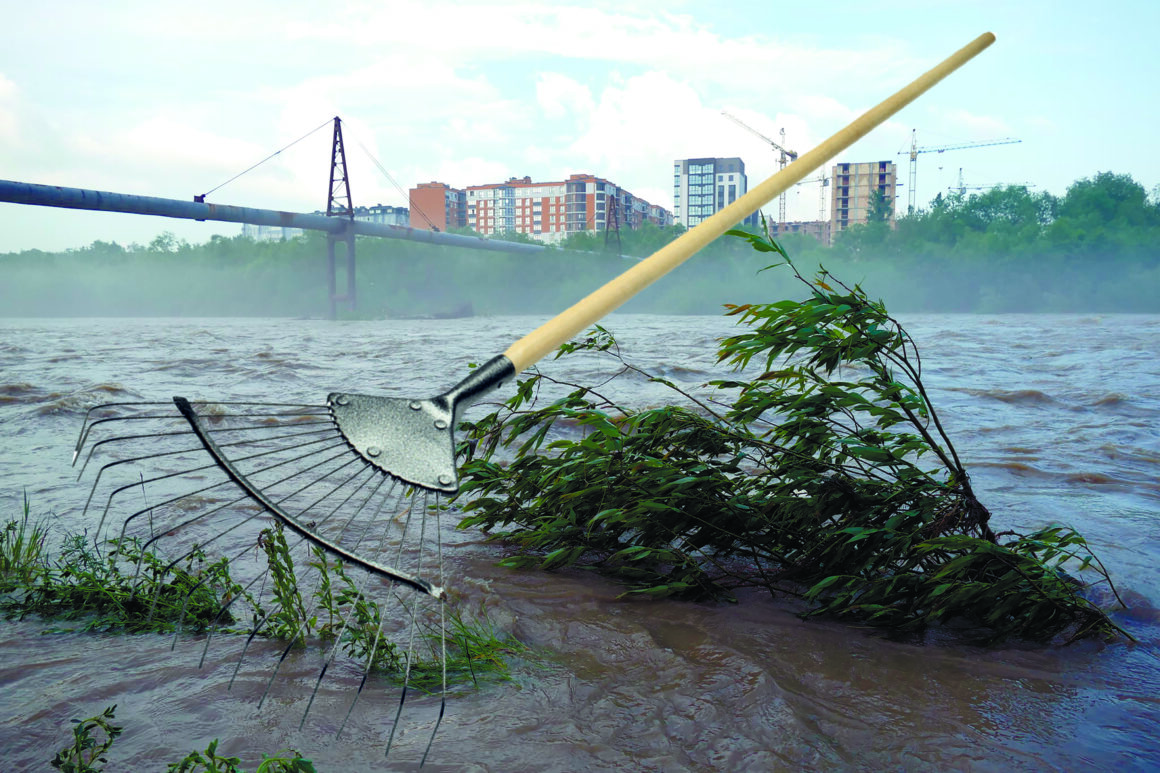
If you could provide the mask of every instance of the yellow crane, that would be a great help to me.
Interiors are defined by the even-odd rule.
[[[798,152],[788,150],[784,147],[785,139],[785,128],[780,129],[781,144],[774,141],[755,129],[746,124],[736,117],[723,110],[722,115],[728,118],[743,128],[770,144],[775,150],[780,152],[779,163],[779,170],[784,168],[789,162],[798,159]],[[786,221],[786,194],[782,193],[779,199],[779,224],[783,225]]]
[[[916,160],[918,155],[924,153],[940,153],[957,150],[1019,143],[1023,140],[1012,138],[1006,138],[995,140],[939,146],[917,147],[916,130],[912,129],[912,139],[909,153],[908,214],[914,214],[916,199]],[[904,151],[900,151],[897,155],[903,155]]]

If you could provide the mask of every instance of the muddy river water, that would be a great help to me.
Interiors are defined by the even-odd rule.
[[[792,603],[754,595],[735,604],[617,601],[618,585],[582,572],[509,571],[495,566],[499,550],[471,531],[450,536],[446,559],[460,605],[480,611],[541,654],[515,666],[514,681],[452,695],[426,768],[451,771],[1078,770],[1156,770],[1160,760],[1160,316],[925,315],[902,318],[918,343],[935,403],[999,531],[1062,522],[1078,527],[1102,558],[1131,608],[1114,616],[1140,643],[974,647],[934,633],[923,643],[898,643],[843,623],[800,620]],[[487,359],[540,321],[527,316],[459,320],[352,322],[265,320],[2,320],[0,326],[0,501],[6,519],[16,517],[24,492],[57,535],[91,528],[79,515],[87,489],[68,464],[84,408],[111,399],[165,399],[173,395],[317,402],[334,390],[425,396],[459,379],[467,362]],[[410,769],[421,752],[437,705],[400,737],[388,763],[381,756],[396,696],[368,689],[340,740],[333,733],[360,675],[341,671],[328,679],[304,727],[299,728],[305,681],[318,671],[319,653],[294,653],[262,711],[255,710],[263,674],[245,672],[228,692],[237,643],[222,641],[198,670],[199,642],[148,636],[92,635],[28,620],[0,623],[0,771],[42,770],[67,739],[69,719],[90,716],[113,704],[126,731],[114,747],[109,770],[158,770],[215,738],[253,770],[262,753],[293,746],[314,760],[319,771]],[[717,373],[713,341],[733,327],[722,318],[618,315],[608,320],[629,360],[695,389]],[[542,368],[572,379],[599,378],[600,361],[558,361]],[[641,406],[667,399],[659,386],[637,381],[622,399]]]

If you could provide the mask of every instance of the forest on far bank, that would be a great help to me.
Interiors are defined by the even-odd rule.
[[[1095,312],[1160,313],[1160,186],[1150,194],[1129,175],[1106,172],[1073,183],[1062,197],[1014,186],[968,195],[939,196],[929,208],[889,223],[889,202],[880,202],[875,221],[843,231],[829,248],[808,236],[788,235],[780,241],[806,274],[820,263],[848,283],[859,283],[873,297],[882,297],[893,312]],[[0,315],[11,317],[52,316],[324,316],[329,310],[325,236],[316,232],[283,243],[217,236],[202,244],[188,244],[164,232],[147,245],[97,241],[86,247],[60,252],[33,250],[0,255]],[[619,250],[601,234],[576,234],[558,247],[530,256],[446,247],[360,236],[356,249],[359,304],[352,316],[369,318],[450,314],[549,314],[564,308],[680,234],[684,229],[648,226],[638,231],[621,231]],[[716,314],[725,303],[767,302],[800,294],[783,272],[759,272],[769,261],[737,238],[719,239],[623,309],[636,313]]]

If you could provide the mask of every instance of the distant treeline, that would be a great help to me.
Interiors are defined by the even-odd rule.
[[[1074,183],[1061,198],[1012,186],[980,194],[939,196],[929,209],[899,219],[893,230],[885,220],[889,207],[877,206],[878,220],[846,230],[827,248],[808,236],[789,235],[782,242],[807,274],[819,263],[901,312],[1160,312],[1160,203],[1129,176],[1103,173]],[[284,242],[255,242],[243,237],[216,237],[194,246],[164,233],[145,246],[100,242],[58,254],[34,250],[0,255],[0,314],[7,316],[324,316],[328,310],[325,235],[314,233]],[[549,314],[565,307],[681,233],[683,229],[648,226],[638,231],[621,231],[619,245],[602,234],[576,234],[557,248],[535,255],[514,255],[367,237],[357,242],[358,317],[441,315],[470,310],[476,314]],[[725,237],[628,304],[629,312],[715,314],[724,303],[763,302],[800,293],[780,272],[759,273],[768,261],[739,240]],[[340,270],[339,293],[346,286]]]

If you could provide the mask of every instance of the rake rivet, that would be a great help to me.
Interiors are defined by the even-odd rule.
[[[410,402],[409,407],[413,410],[419,411],[422,407],[422,402],[415,400]]]
[[[435,428],[441,430],[448,428],[448,423],[442,419],[437,419],[434,423]]]
[[[376,446],[371,446],[367,448],[367,454],[372,457],[377,457],[382,453],[382,449]]]
[[[349,402],[349,398],[345,395],[341,395],[336,398],[336,404],[346,406]]]
[[[453,479],[451,475],[445,473],[438,476],[438,480],[441,485],[451,485]]]

